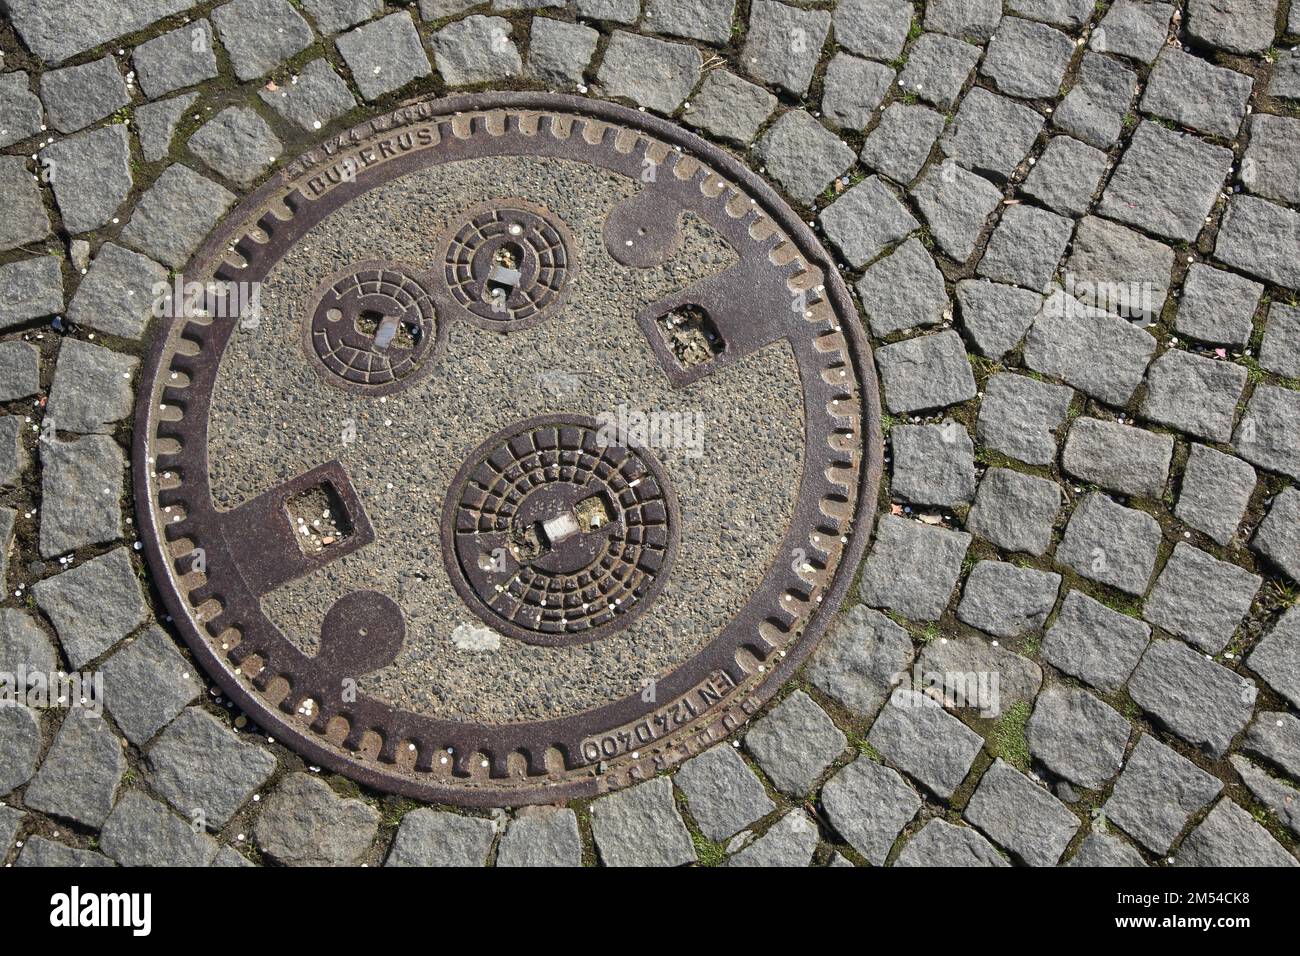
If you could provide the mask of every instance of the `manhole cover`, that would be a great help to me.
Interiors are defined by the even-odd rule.
[[[540,94],[491,94],[414,103],[309,151],[236,209],[185,270],[202,300],[163,323],[151,354],[136,423],[135,490],[149,559],[173,619],[208,672],[271,734],[318,762],[377,787],[442,802],[503,806],[563,800],[644,779],[722,739],[754,713],[807,654],[846,589],[866,544],[880,471],[879,408],[868,350],[844,286],[810,232],[764,183],[723,152],[663,121],[615,106]]]

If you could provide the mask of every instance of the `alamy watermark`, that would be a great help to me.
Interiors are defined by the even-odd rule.
[[[66,673],[57,672],[29,671],[21,665],[15,672],[0,671],[0,708],[20,706],[35,710],[70,709],[83,711],[83,717],[101,717],[103,712],[103,675],[99,671]]]
[[[602,447],[635,447],[680,450],[690,459],[703,455],[704,437],[704,413],[697,410],[674,411],[644,410],[620,404],[615,410],[599,412],[596,417],[599,427],[595,441]]]

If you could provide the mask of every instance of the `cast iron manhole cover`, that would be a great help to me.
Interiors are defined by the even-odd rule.
[[[554,95],[511,93],[417,102],[321,144],[240,205],[202,248],[184,275],[215,293],[163,323],[151,353],[137,416],[134,487],[149,560],[174,621],[206,669],[267,731],[313,760],[380,788],[442,802],[503,806],[563,800],[642,780],[729,735],[770,696],[808,653],[842,597],[866,545],[880,472],[879,406],[868,349],[845,287],[811,233],[766,185],[725,153],[666,122],[619,107]],[[261,308],[230,318],[233,306],[253,299]]]

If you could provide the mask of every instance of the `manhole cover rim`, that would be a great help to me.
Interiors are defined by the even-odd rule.
[[[234,206],[213,229],[179,275],[184,282],[221,258],[230,239],[263,216],[268,201],[309,169],[318,168],[338,151],[418,121],[491,111],[556,112],[634,130],[695,157],[753,200],[759,212],[777,225],[808,264],[822,270],[824,292],[841,321],[842,352],[854,367],[862,416],[859,422],[861,452],[855,501],[838,564],[815,609],[786,653],[767,660],[767,675],[730,706],[745,711],[741,724],[780,690],[816,647],[851,585],[873,534],[883,465],[883,440],[880,398],[871,347],[857,309],[837,267],[814,233],[773,187],[731,153],[666,120],[616,104],[561,94],[520,92],[488,92],[445,98],[418,98],[304,149],[300,156]],[[133,439],[133,499],[144,553],[165,609],[207,676],[262,729],[306,759],[381,791],[438,803],[474,807],[493,807],[560,802],[589,797],[647,778],[634,773],[616,783],[598,773],[510,788],[441,785],[340,751],[304,724],[301,729],[284,713],[237,677],[208,634],[193,618],[172,557],[164,552],[164,522],[151,503],[151,431],[157,412],[153,397],[174,324],[186,318],[166,318],[154,327],[136,404]],[[721,725],[726,709],[691,724],[695,734]],[[327,144],[335,146],[322,159],[306,162]],[[519,729],[551,721],[537,721],[508,725]],[[674,765],[692,754],[684,752],[669,760]],[[664,745],[679,737],[676,732],[661,739]]]

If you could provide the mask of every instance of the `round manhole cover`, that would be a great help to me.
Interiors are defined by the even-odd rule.
[[[734,732],[806,657],[844,592],[866,544],[880,471],[879,407],[869,353],[846,289],[811,233],[763,182],[722,151],[664,121],[612,105],[538,94],[488,94],[415,103],[320,144],[239,206],[185,270],[186,306],[175,303],[154,344],[138,411],[134,486],[149,559],[171,614],[203,666],[269,732],[317,762],[380,788],[443,802],[506,806],[568,799],[644,779]]]

